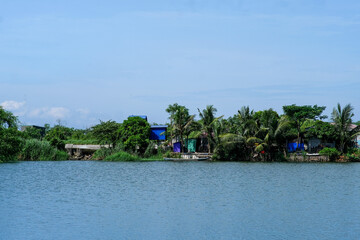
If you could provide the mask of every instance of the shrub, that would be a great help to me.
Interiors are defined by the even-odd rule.
[[[96,151],[92,157],[93,160],[104,160],[105,158],[118,152],[122,152],[123,151],[123,147],[122,144],[117,144],[115,148],[102,148]]]
[[[154,148],[156,147],[156,143],[152,141],[151,140],[145,151],[144,156],[145,158],[149,158],[158,154],[158,149]]]
[[[104,160],[107,161],[136,161],[141,160],[136,156],[132,155],[126,152],[118,152],[116,153],[106,157]]]
[[[68,160],[69,158],[68,154],[66,152],[58,150],[56,150],[55,157],[55,158],[51,160],[54,160],[59,161]]]
[[[326,148],[322,149],[319,153],[320,155],[324,155],[329,157],[330,161],[334,161],[339,158],[340,154],[340,152],[335,148]]]
[[[102,148],[100,149],[95,151],[95,152],[92,157],[93,160],[102,160],[104,159],[112,154],[113,154],[113,150],[109,148]]]
[[[164,156],[162,157],[171,158],[181,158],[181,153],[174,152],[168,151],[162,155]]]
[[[349,161],[356,162],[360,162],[360,149],[351,149],[348,153],[347,155],[346,155],[349,160]]]
[[[22,149],[19,159],[22,160],[38,160],[42,161],[51,160],[67,160],[68,156],[66,152],[58,150],[54,147],[50,145],[51,144],[47,141],[42,141],[35,139],[30,139],[25,141],[24,147]]]

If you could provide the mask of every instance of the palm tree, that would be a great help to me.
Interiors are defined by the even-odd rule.
[[[250,137],[254,135],[257,127],[256,124],[256,122],[254,118],[254,111],[252,110],[250,110],[249,106],[244,106],[238,111],[239,127],[239,132],[242,136],[246,137]]]
[[[352,123],[352,118],[354,115],[353,110],[355,109],[349,104],[347,104],[343,109],[339,103],[338,103],[336,108],[333,109],[332,116],[332,120],[334,121],[335,127],[338,133],[340,142],[339,145],[339,150],[340,150],[342,154],[350,144],[357,134],[359,134],[360,130],[360,126],[358,126],[352,129],[351,127]]]
[[[195,115],[191,115],[189,114],[189,110],[184,106],[183,106],[176,104],[172,104],[174,105],[169,105],[169,106],[166,110],[170,115],[170,132],[172,137],[178,137],[180,141],[181,145],[181,152],[183,152],[184,148],[184,136],[188,135],[190,130],[191,130],[191,125],[194,121]]]
[[[249,120],[251,128],[246,131],[252,133],[252,135],[245,135],[247,145],[251,150],[256,157],[262,151],[265,159],[269,160],[271,157],[271,153],[277,150],[276,149],[280,150],[281,147],[283,147],[284,140],[283,135],[284,131],[290,126],[290,121],[287,116],[283,116],[280,118],[276,112],[271,109],[257,112],[253,115],[253,119]]]
[[[200,109],[198,109],[200,120],[199,122],[201,126],[201,130],[206,134],[208,142],[208,152],[211,153],[212,147],[211,149],[211,145],[215,143],[213,133],[214,135],[214,125],[219,119],[223,117],[223,116],[216,118],[215,115],[217,111],[217,109],[212,105],[208,105],[204,110],[200,111]]]

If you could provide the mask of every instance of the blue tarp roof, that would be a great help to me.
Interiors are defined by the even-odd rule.
[[[152,125],[151,128],[166,128],[169,126],[165,125]]]

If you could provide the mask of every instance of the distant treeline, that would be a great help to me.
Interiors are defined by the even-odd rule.
[[[353,123],[353,107],[349,104],[343,107],[339,104],[334,108],[330,117],[323,115],[324,106],[310,105],[301,106],[293,105],[283,106],[283,114],[279,114],[271,108],[263,111],[255,111],[246,106],[241,107],[235,115],[226,119],[222,116],[217,116],[217,110],[214,106],[210,105],[194,114],[190,113],[188,108],[176,103],[168,106],[166,111],[169,115],[169,121],[166,133],[166,141],[150,141],[150,124],[141,117],[130,117],[121,123],[113,121],[102,121],[98,124],[88,129],[75,129],[58,124],[52,127],[46,123],[43,130],[32,127],[26,127],[23,132],[18,130],[19,120],[10,112],[0,107],[0,162],[7,162],[21,160],[64,160],[69,159],[65,150],[65,143],[80,144],[111,144],[111,149],[100,149],[94,154],[93,159],[118,160],[132,161],[142,159],[160,159],[164,156],[172,156],[172,144],[175,140],[181,143],[181,152],[188,152],[186,143],[190,139],[199,138],[206,139],[206,145],[202,150],[213,154],[213,160],[242,161],[256,160],[261,161],[270,161],[286,159],[288,155],[287,143],[295,142],[299,152],[304,149],[300,147],[309,140],[315,138],[324,143],[329,142],[336,144],[334,149],[323,149],[324,153],[335,158],[341,155],[360,161],[355,139],[360,133],[360,122]]]

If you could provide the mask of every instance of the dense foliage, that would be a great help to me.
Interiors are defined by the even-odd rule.
[[[18,124],[18,120],[11,112],[4,110],[0,105],[0,162],[6,162],[15,161],[19,152],[20,152],[21,148],[23,142],[22,135],[17,129]]]
[[[19,157],[20,160],[38,160],[42,161],[57,160],[67,160],[68,156],[66,152],[61,151],[52,146],[48,141],[42,141],[35,139],[28,139],[30,140],[26,140]]]
[[[300,143],[319,142],[320,146],[311,149],[321,150],[325,146],[336,146],[336,148],[324,148],[320,153],[328,156],[333,160],[340,158],[346,158],[352,161],[360,161],[359,150],[355,149],[355,139],[360,133],[360,126],[354,125],[353,118],[353,107],[349,104],[342,108],[339,103],[333,110],[331,117],[332,123],[322,121],[327,116],[321,115],[326,107],[305,105],[306,106],[288,105],[283,107],[284,114],[280,115],[272,109],[260,111],[254,111],[248,106],[241,107],[235,115],[226,119],[222,116],[216,116],[217,110],[213,105],[208,105],[204,110],[198,109],[198,119],[184,106],[176,103],[168,106],[166,111],[169,115],[170,122],[166,132],[167,142],[149,141],[150,131],[150,124],[141,117],[130,117],[121,123],[113,121],[102,121],[98,124],[88,129],[76,129],[63,126],[59,123],[52,127],[46,123],[44,128],[34,127],[25,127],[22,132],[18,130],[18,120],[16,116],[0,107],[0,162],[6,162],[20,160],[63,160],[68,158],[65,148],[65,144],[92,144],[109,145],[98,150],[92,155],[92,159],[115,161],[134,161],[142,157],[148,159],[160,159],[164,156],[174,156],[179,154],[170,152],[173,143],[177,141],[181,143],[181,152],[187,152],[190,138],[197,139],[198,151],[213,154],[213,160],[242,161],[269,161],[278,160],[287,156],[289,143]],[[295,149],[301,154],[300,149]]]
[[[49,141],[50,144],[60,150],[65,150],[65,140],[69,138],[72,134],[73,129],[60,125],[56,125],[48,131],[45,137],[45,140]]]
[[[106,161],[136,161],[140,160],[140,158],[131,154],[126,152],[121,151],[119,152],[118,152],[109,156],[104,159]]]
[[[144,119],[140,117],[130,117],[126,120],[125,120],[119,129],[119,135],[124,147],[126,151],[142,155],[145,151],[149,143],[150,131],[150,126],[148,122]]]
[[[96,125],[92,127],[91,132],[94,137],[99,143],[100,144],[110,144],[114,148],[119,139],[118,131],[121,125],[122,124],[117,123],[113,121],[110,120],[106,122],[100,121],[100,124]]]
[[[338,157],[339,159],[340,153],[341,155],[340,151],[339,151],[335,148],[326,148],[322,149],[319,153],[320,155],[324,155],[329,157],[331,161],[335,161]]]

